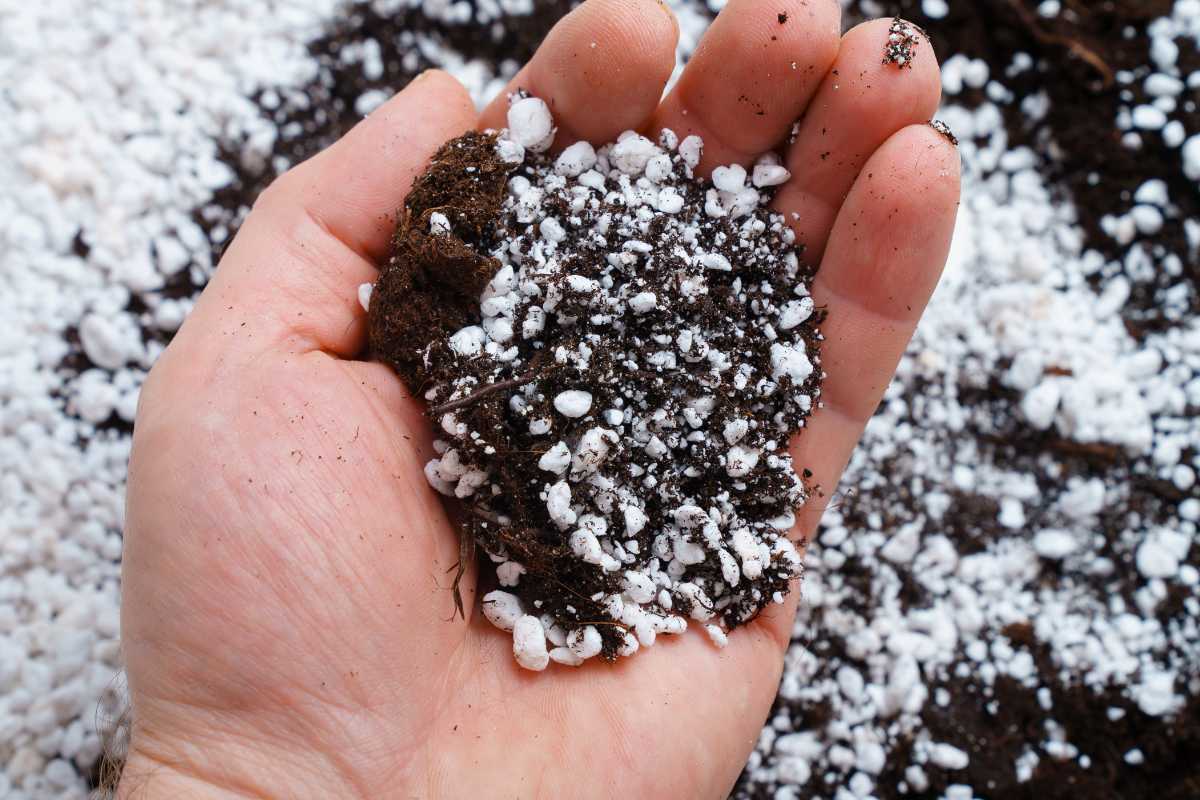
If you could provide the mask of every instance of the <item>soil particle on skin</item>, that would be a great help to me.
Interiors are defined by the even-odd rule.
[[[538,671],[553,661],[574,666],[595,655],[613,660],[699,622],[715,644],[786,594],[800,569],[797,551],[786,535],[807,492],[787,453],[787,443],[820,403],[820,323],[824,317],[807,292],[814,272],[801,262],[791,229],[763,206],[789,174],[775,157],[763,157],[750,172],[740,167],[717,168],[711,183],[691,179],[703,143],[666,132],[657,144],[632,133],[598,151],[581,142],[556,157],[541,154],[554,128],[544,102],[518,94],[501,137],[470,134],[446,145],[414,188],[395,236],[395,251],[369,298],[372,349],[423,392],[440,437],[426,474],[434,488],[467,503],[465,532],[493,562],[498,589],[484,594],[484,615],[514,635],[514,653],[521,666]]]
[[[895,17],[889,29],[884,49],[883,64],[893,64],[902,69],[911,69],[922,34],[919,28],[899,17]]]
[[[929,126],[953,145],[957,147],[959,143],[958,139],[947,124],[940,120],[934,120],[929,121]]]

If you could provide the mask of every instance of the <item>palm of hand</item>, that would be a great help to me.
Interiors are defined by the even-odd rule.
[[[767,613],[718,651],[694,632],[662,643],[616,665],[525,673],[513,663],[508,637],[492,629],[474,609],[474,570],[463,583],[469,622],[452,619],[448,571],[459,558],[455,529],[421,472],[432,452],[422,408],[382,366],[357,360],[365,327],[353,296],[386,247],[389,214],[436,145],[477,122],[462,94],[445,76],[425,76],[329,151],[279,180],[257,205],[207,291],[143,390],[130,475],[123,625],[135,720],[133,749],[123,789],[145,776],[146,785],[279,796],[715,796],[727,790],[744,762],[775,694],[794,604]],[[833,315],[827,328],[828,410],[799,445],[798,459],[832,487],[904,344],[944,260],[957,188],[956,159],[933,132],[903,126],[928,116],[936,99],[936,67],[930,54],[883,120],[840,122],[864,151],[843,169],[812,167],[817,179],[777,203],[804,212],[797,224],[817,255],[832,241],[822,274]],[[730,112],[686,115],[689,107],[716,91],[702,50],[677,90],[654,109],[673,55],[662,9],[630,0],[594,0],[564,20],[515,82],[556,103],[560,124],[573,135],[604,141],[626,127],[667,126],[707,138],[706,167],[770,148],[785,130],[738,142]],[[836,2],[821,15],[796,2],[798,27],[788,32],[814,61],[815,75],[769,100],[779,129],[803,112],[837,119],[851,115],[820,79],[836,55],[840,73],[869,60],[876,84],[893,79],[876,67],[885,25],[857,29],[838,48]],[[605,37],[602,59],[647,59],[597,83],[588,72],[555,69],[582,37]],[[709,34],[708,51],[730,49],[767,11],[753,0],[733,1]],[[886,214],[929,224],[921,235],[876,233],[861,243],[854,227]],[[887,181],[860,187],[859,174],[874,170],[920,186],[912,197],[889,196]],[[608,97],[603,118],[580,108],[579,97]],[[803,133],[793,146],[796,160],[823,146]],[[626,17],[616,29],[597,28],[612,4]],[[492,106],[480,124],[502,125],[501,106]],[[820,511],[814,506],[799,524],[810,531]],[[908,311],[884,314],[882,297]],[[871,94],[868,78],[853,91]]]

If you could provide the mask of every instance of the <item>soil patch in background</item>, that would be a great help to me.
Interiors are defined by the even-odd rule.
[[[1189,314],[1200,313],[1200,255],[1188,246],[1183,220],[1200,218],[1200,189],[1184,175],[1181,148],[1167,146],[1160,131],[1140,131],[1142,148],[1129,149],[1115,123],[1119,109],[1152,102],[1142,83],[1154,69],[1146,25],[1172,12],[1173,0],[1064,0],[1060,14],[1048,18],[1037,14],[1038,3],[1027,0],[984,0],[952,3],[946,17],[932,18],[924,13],[920,0],[883,3],[888,12],[900,14],[925,28],[943,64],[954,53],[986,61],[993,79],[999,79],[1014,95],[1013,101],[1001,104],[1011,146],[1026,146],[1039,156],[1038,171],[1056,186],[1064,201],[1073,202],[1088,245],[1113,261],[1123,261],[1129,249],[1104,231],[1100,223],[1105,215],[1121,216],[1132,207],[1134,192],[1149,179],[1165,181],[1178,213],[1166,215],[1161,232],[1137,237],[1157,261],[1172,253],[1183,258],[1183,274],[1172,275],[1159,268],[1151,279],[1136,280],[1130,302],[1123,310],[1128,328],[1136,335],[1173,324],[1163,313],[1165,293],[1177,284],[1185,285]],[[1189,131],[1200,131],[1200,109],[1184,93],[1172,118],[1182,120]],[[1178,38],[1179,65],[1184,74],[1200,68],[1200,56],[1192,39]],[[1045,117],[1033,122],[1022,108],[1022,100],[1044,92],[1048,100]],[[985,89],[966,88],[950,100],[969,107],[989,99]],[[1034,67],[1014,74],[1011,68],[1018,53],[1030,54],[1036,61]],[[1118,79],[1123,71],[1134,77],[1127,83]]]

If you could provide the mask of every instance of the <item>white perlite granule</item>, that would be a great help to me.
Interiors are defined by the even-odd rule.
[[[611,651],[626,656],[699,620],[713,643],[724,647],[727,628],[748,621],[766,604],[781,602],[790,578],[798,575],[799,556],[786,535],[805,492],[787,454],[788,435],[817,404],[812,300],[785,220],[758,210],[765,200],[741,166],[717,168],[710,188],[691,177],[703,143],[663,131],[658,144],[631,131],[600,149],[576,143],[554,159],[523,163],[526,155],[546,148],[555,129],[548,106],[535,96],[515,95],[495,151],[517,168],[499,214],[500,240],[488,251],[500,268],[479,299],[482,322],[448,336],[450,378],[426,392],[444,434],[425,473],[436,490],[470,502],[487,517],[500,515],[499,527],[518,525],[493,508],[512,488],[492,481],[492,471],[510,449],[541,453],[527,481],[538,490],[546,521],[580,562],[614,590],[570,585],[573,594],[596,605],[577,623],[578,609],[553,610],[527,581],[537,576],[501,545],[488,549],[506,588],[485,595],[484,604],[526,612],[515,624],[497,609],[484,615],[513,635],[514,657],[523,668],[542,671],[551,661],[574,667],[602,653],[604,639],[597,625],[625,631]],[[458,404],[489,384],[512,380],[547,359],[541,371],[572,370],[589,388],[558,388],[545,397],[534,378],[511,386],[500,401],[522,437],[529,417],[539,426],[530,441],[507,442],[492,423],[474,428]],[[756,167],[763,184],[779,185],[789,174],[771,158]],[[426,357],[427,365],[443,363],[437,341]],[[752,417],[730,418],[717,398]],[[702,475],[712,483],[702,492],[691,488]]]

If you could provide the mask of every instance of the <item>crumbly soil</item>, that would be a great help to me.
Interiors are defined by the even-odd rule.
[[[428,379],[423,360],[428,345],[478,320],[478,296],[499,267],[498,262],[481,254],[459,237],[430,235],[430,214],[441,212],[449,218],[457,231],[465,231],[473,242],[489,242],[494,235],[494,225],[511,168],[495,156],[495,135],[470,132],[442,146],[407,196],[393,237],[390,254],[373,293],[369,321],[370,345],[375,356],[393,367],[410,388],[419,392]]]

